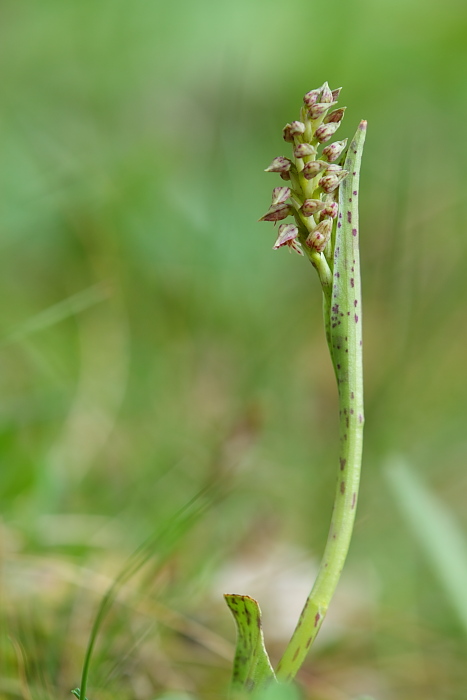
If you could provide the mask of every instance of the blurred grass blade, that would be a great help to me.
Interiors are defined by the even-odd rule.
[[[165,523],[134,552],[129,558],[126,564],[107,591],[100,604],[92,627],[83,663],[80,687],[71,691],[78,699],[82,697],[87,700],[86,694],[87,684],[94,648],[103,622],[120,588],[145,565],[150,558],[157,554],[159,568],[166,561],[182,538],[195,524],[212,504],[219,495],[216,484],[208,486],[197,494]]]
[[[261,619],[261,612],[257,601],[247,595],[226,594],[225,600],[234,617],[237,627],[237,641],[232,682],[232,688],[234,692],[243,690],[249,692],[258,690],[275,681],[275,675],[269,660],[264,644]]]
[[[7,343],[17,342],[34,333],[44,330],[105,300],[109,297],[110,291],[107,285],[102,283],[98,283],[71,296],[63,300],[34,315],[9,334],[2,342]]]
[[[460,524],[446,506],[425,484],[402,458],[392,458],[386,466],[386,477],[392,489],[398,504],[420,546],[424,552],[456,612],[466,634],[467,634],[467,539]]]

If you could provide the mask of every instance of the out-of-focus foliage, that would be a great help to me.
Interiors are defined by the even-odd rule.
[[[229,679],[235,632],[221,591],[259,595],[265,619],[266,645],[276,661],[294,622],[295,610],[283,621],[280,600],[296,586],[298,611],[326,536],[334,487],[337,425],[335,387],[323,337],[319,285],[305,261],[272,248],[274,227],[256,222],[269,205],[270,189],[281,182],[261,170],[282,151],[281,126],[297,117],[302,94],[327,80],[348,107],[339,138],[352,135],[361,117],[369,122],[361,195],[367,417],[363,488],[350,560],[327,626],[300,679],[309,698],[343,700],[369,693],[379,700],[465,699],[465,629],[420,544],[402,520],[381,468],[390,453],[404,453],[465,530],[466,451],[466,220],[467,6],[463,0],[374,1],[256,0],[182,2],[99,0],[5,0],[0,9],[1,160],[0,353],[0,490],[2,502],[2,622],[0,692],[3,697],[57,697],[78,684],[84,649],[98,602],[133,550],[201,490],[216,484],[211,508],[180,538],[176,553],[159,565],[157,555],[122,592],[100,638],[88,690],[89,698],[221,697]]]

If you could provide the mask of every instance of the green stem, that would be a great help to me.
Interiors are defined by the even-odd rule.
[[[339,467],[333,512],[328,538],[319,571],[311,592],[306,602],[295,630],[276,671],[277,680],[284,682],[292,680],[302,664],[320,628],[340,578],[351,540],[358,494],[362,453],[364,416],[363,409],[362,340],[360,274],[358,240],[358,186],[361,157],[366,131],[366,122],[362,122],[350,146],[344,166],[350,173],[340,186],[339,199],[339,213],[333,255],[333,270],[332,297],[330,303],[325,288],[325,327],[338,387],[340,423],[339,431],[340,439]]]

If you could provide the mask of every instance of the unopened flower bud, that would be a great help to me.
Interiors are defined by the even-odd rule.
[[[338,213],[338,202],[328,202],[322,204],[326,204],[320,213],[320,220],[324,219],[324,218],[328,217],[332,219],[336,218]]]
[[[326,169],[329,164],[324,161],[318,160],[316,161],[310,161],[304,165],[302,172],[304,176],[307,180],[311,180],[319,173]]]
[[[345,148],[347,143],[347,139],[336,142],[325,147],[322,152],[322,156],[326,157],[330,163],[337,160]]]
[[[324,119],[324,123],[341,122],[343,118],[346,108],[347,107],[342,107],[337,109],[336,109],[329,113]]]
[[[303,99],[304,103],[307,107],[311,107],[313,105],[317,102],[321,92],[321,88],[317,89],[315,89],[310,91],[306,93]]]
[[[342,89],[342,87],[341,87],[334,90],[332,90],[332,95],[333,101],[337,101],[339,98],[340,93]]]
[[[285,245],[286,245],[295,250],[298,254],[303,255],[303,253],[296,240],[299,232],[297,227],[292,224],[281,224],[278,231],[278,236],[274,245],[272,249],[277,249]]]
[[[281,173],[289,171],[293,163],[286,157],[281,156],[275,158],[269,166],[265,170],[265,172],[277,172]]]
[[[327,124],[323,124],[316,130],[315,135],[318,140],[322,143],[328,141],[333,135],[339,126],[341,124],[336,122],[332,122]]]
[[[294,153],[295,158],[302,158],[305,156],[316,155],[316,148],[308,143],[301,143],[296,146]]]
[[[272,205],[276,205],[284,203],[290,196],[291,190],[289,187],[275,187],[272,192]]]
[[[306,199],[303,203],[301,210],[304,215],[308,217],[316,213],[325,209],[328,205],[328,203],[315,199]]]
[[[292,143],[294,140],[294,136],[296,136],[304,133],[306,127],[302,122],[298,121],[294,121],[294,122],[286,124],[283,130],[283,137],[286,142]]]
[[[348,171],[343,170],[337,173],[332,173],[323,177],[319,181],[319,186],[327,193],[333,192],[337,188],[344,178],[348,175]]]
[[[332,92],[329,87],[327,82],[326,81],[322,87],[322,91],[321,94],[320,101],[325,103],[329,103],[333,102],[333,97]]]
[[[311,106],[308,110],[309,119],[313,120],[317,119],[327,112],[333,104],[337,103],[330,103],[332,104],[322,102],[318,102]]]
[[[271,205],[268,211],[258,221],[277,221],[285,219],[292,211],[291,207],[285,203],[278,203],[280,204]]]
[[[338,172],[342,171],[343,167],[335,163],[331,163],[327,166],[325,174],[327,174],[326,175],[334,172]]]
[[[325,248],[331,235],[332,227],[332,220],[328,218],[320,222],[317,226],[308,236],[305,242],[308,247],[312,248],[318,252],[322,252]]]

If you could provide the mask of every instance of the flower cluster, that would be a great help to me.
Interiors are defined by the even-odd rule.
[[[345,108],[335,108],[341,89],[331,90],[326,82],[320,88],[310,91],[304,97],[299,120],[286,124],[283,130],[283,139],[292,145],[293,155],[292,159],[282,156],[276,157],[265,171],[278,173],[289,186],[275,187],[272,194],[272,204],[260,221],[282,221],[292,214],[296,223],[281,223],[274,249],[287,246],[303,256],[303,248],[309,253],[328,253],[334,220],[338,212],[337,195],[339,185],[349,173],[342,166],[347,139],[324,146],[319,155],[318,148],[332,139],[344,116]]]

